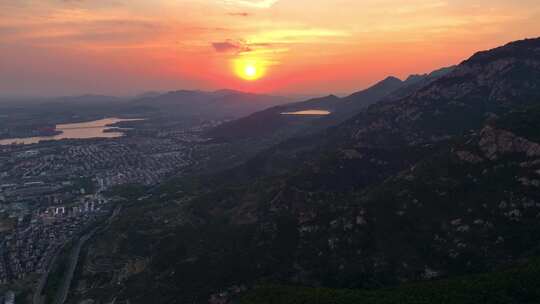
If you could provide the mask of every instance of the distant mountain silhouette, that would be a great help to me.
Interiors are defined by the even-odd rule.
[[[121,101],[126,99],[113,96],[102,95],[92,94],[85,94],[86,95],[56,97],[58,98],[41,99],[41,102],[45,104],[52,104],[81,105],[86,105],[99,104],[111,102],[116,102]]]
[[[365,108],[394,94],[405,94],[414,90],[417,85],[424,84],[451,71],[451,69],[447,68],[429,74],[412,76],[404,82],[395,77],[389,77],[364,90],[352,94],[343,98],[332,95],[300,102],[277,106],[255,113],[251,115],[219,126],[209,132],[209,136],[220,139],[227,139],[258,138],[269,135],[278,136],[282,139],[307,132],[314,132],[324,128],[336,125],[352,117]],[[326,116],[294,115],[281,115],[284,113],[302,111],[307,110],[324,110],[332,113]]]
[[[150,98],[157,97],[163,94],[162,92],[154,91],[149,91],[138,94],[133,98],[135,99]]]
[[[262,109],[291,101],[284,97],[254,94],[231,90],[221,90],[212,92],[185,90],[173,91],[155,96],[151,96],[137,99],[131,102],[131,105],[137,107],[146,107],[159,112],[163,115],[170,116],[182,116],[189,117],[198,116],[210,118],[233,117],[241,117]]]

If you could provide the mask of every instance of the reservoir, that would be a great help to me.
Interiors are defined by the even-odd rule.
[[[331,114],[331,112],[324,110],[302,110],[304,111],[288,112],[284,112],[280,114],[282,115],[307,115],[322,116]]]
[[[50,136],[46,136],[22,138],[18,138],[4,139],[0,140],[0,145],[21,144],[33,144],[41,142],[39,141],[51,140],[74,139],[108,138],[117,138],[123,136],[124,134],[120,128],[110,126],[119,122],[136,121],[145,120],[143,119],[132,119],[110,118],[105,118],[103,119],[86,122],[66,124],[58,124],[55,129],[62,132],[61,134]]]

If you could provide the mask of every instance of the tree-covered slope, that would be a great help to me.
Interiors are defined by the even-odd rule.
[[[540,264],[537,259],[523,265],[506,270],[486,274],[466,276],[430,282],[411,283],[395,288],[375,290],[364,290],[313,288],[274,285],[266,286],[260,286],[242,296],[239,302],[243,304],[389,304],[417,304],[421,303],[458,304],[498,303],[505,304],[515,303],[526,304],[538,303],[540,299]]]
[[[424,85],[409,95],[375,104],[344,123],[316,134],[288,140],[265,151],[243,165],[211,177],[191,178],[173,182],[154,192],[150,202],[135,202],[125,208],[125,215],[88,249],[88,264],[100,266],[103,259],[113,266],[96,271],[91,267],[81,275],[92,291],[80,294],[107,300],[129,301],[133,303],[206,303],[211,295],[264,282],[338,288],[376,288],[396,286],[407,282],[487,272],[539,254],[540,228],[540,135],[538,131],[540,112],[540,38],[516,42],[494,50],[477,54],[446,75]],[[91,292],[106,290],[103,294]]]

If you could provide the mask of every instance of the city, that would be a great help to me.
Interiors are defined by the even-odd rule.
[[[155,186],[172,174],[177,175],[185,169],[196,165],[201,151],[205,149],[202,144],[208,141],[203,136],[204,131],[221,122],[211,121],[188,127],[162,129],[147,126],[131,130],[126,136],[110,139],[100,139],[48,141],[30,145],[0,145],[0,291],[5,290],[4,301],[15,300],[15,292],[1,286],[10,286],[20,289],[33,291],[37,288],[43,288],[47,275],[64,246],[77,239],[110,216],[120,200],[111,196],[109,190],[125,185]]]

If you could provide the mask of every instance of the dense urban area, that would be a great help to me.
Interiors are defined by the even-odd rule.
[[[46,141],[28,145],[18,144],[0,145],[0,292],[0,303],[15,303],[15,292],[9,288],[34,290],[42,288],[56,258],[67,244],[80,238],[112,214],[118,198],[110,194],[110,190],[118,186],[129,185],[155,186],[166,177],[180,172],[196,163],[194,154],[205,140],[201,135],[204,130],[220,122],[212,121],[198,124],[194,126],[162,129],[149,127],[133,128],[127,136],[105,139]]]

